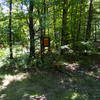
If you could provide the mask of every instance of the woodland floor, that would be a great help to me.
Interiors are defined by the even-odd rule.
[[[78,70],[73,69],[73,67],[77,66],[77,64],[73,63],[69,63],[66,67],[70,66],[72,71],[67,71],[71,74],[70,75],[53,70],[40,71],[34,72],[36,71],[30,72],[26,72],[13,70],[6,70],[2,67],[0,67],[0,100],[100,100],[100,56],[98,53],[97,55],[93,55],[87,58],[91,60],[89,60],[89,67],[90,65],[94,66],[92,70],[82,70],[84,69]],[[86,66],[87,59],[85,57],[83,61],[83,62],[78,64],[78,66]]]
[[[74,73],[72,77],[69,77],[69,76],[62,73],[60,73],[56,71],[49,72],[41,71],[43,72],[29,73],[25,73],[21,72],[16,74],[7,72],[7,74],[5,71],[5,74],[1,72],[0,77],[0,100],[100,100],[100,78],[98,74],[100,73],[100,72],[95,72],[97,73],[91,72],[87,72],[85,73],[81,72],[76,74]]]

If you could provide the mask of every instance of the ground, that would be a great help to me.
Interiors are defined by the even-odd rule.
[[[24,71],[20,71],[17,69],[9,70],[5,68],[1,67],[0,68],[0,100],[100,100],[100,64],[99,60],[100,56],[94,55],[91,56],[93,57],[88,57],[89,63],[90,63],[93,65],[93,69],[89,70],[77,69],[79,70],[74,69],[76,65],[77,66],[80,66],[80,63],[82,66],[82,61],[75,63],[69,62],[71,63],[65,62],[64,62],[66,69],[66,71],[64,71],[68,73],[64,73],[58,70],[52,69],[54,70],[49,69],[49,70],[41,70],[34,71],[34,70],[30,72]],[[86,63],[87,61],[86,56],[83,61],[84,61],[83,66],[86,66],[87,63]],[[90,62],[90,58],[93,63]],[[1,66],[3,65],[1,62]],[[4,59],[3,57],[2,59]],[[84,64],[85,62],[86,64]]]
[[[92,73],[83,74],[82,72],[77,74],[75,74],[71,77],[70,77],[67,75],[62,73],[51,71],[53,72],[46,72],[42,71],[42,72],[31,73],[27,73],[7,74],[3,75],[3,72],[0,79],[2,80],[1,84],[0,85],[0,100],[100,100],[100,79],[92,76],[93,73],[91,72]]]

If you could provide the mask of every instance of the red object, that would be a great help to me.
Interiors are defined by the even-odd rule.
[[[1,44],[1,48],[5,47],[3,46],[5,45]]]
[[[49,39],[48,38],[44,38],[44,46],[48,46],[49,44]]]
[[[50,47],[50,38],[48,37],[43,37],[43,46],[46,47]]]

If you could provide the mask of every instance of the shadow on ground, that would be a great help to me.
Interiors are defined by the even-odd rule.
[[[75,73],[71,72],[71,76],[69,76],[66,74],[55,70],[47,71],[37,71],[31,70],[31,72],[22,71],[15,67],[16,66],[8,67],[4,66],[0,68],[0,100],[100,100],[100,78],[96,79],[98,78],[92,77],[96,74],[99,74],[100,70],[98,70],[95,72],[93,71],[94,69],[89,72],[84,73],[84,71],[79,71],[81,72],[76,71]],[[80,59],[79,65],[83,65],[80,67],[87,67],[90,65],[96,64],[100,65],[99,60],[99,56],[94,55],[96,56],[90,57],[83,57],[81,62],[81,60]],[[23,79],[25,73],[26,77],[24,78]],[[19,77],[22,76],[22,78]],[[89,63],[86,63],[87,62]],[[85,63],[87,64],[84,64]]]
[[[6,87],[0,90],[0,100],[100,100],[100,95],[99,97],[100,92],[99,87],[100,89],[100,84],[99,80],[96,80],[92,77],[83,75],[78,76],[68,77],[67,75],[57,72],[58,71],[52,72],[43,72],[43,71],[41,72],[28,74],[28,77],[24,78],[26,79],[16,80],[17,78],[9,83]]]

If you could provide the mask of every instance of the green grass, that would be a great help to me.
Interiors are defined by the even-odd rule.
[[[16,62],[18,69],[17,74],[15,71],[6,69],[9,64],[7,59],[6,58],[8,55],[8,49],[3,50],[1,51],[2,53],[0,54],[5,56],[1,56],[2,58],[1,62],[4,60],[2,59],[6,59],[6,60],[5,64],[3,62],[1,67],[0,68],[0,100],[100,100],[100,95],[99,97],[100,91],[100,81],[99,79],[97,80],[92,76],[89,75],[87,71],[87,74],[80,74],[71,72],[71,76],[66,75],[57,71],[51,70],[47,71],[47,70],[38,71],[38,72],[33,71],[30,73],[24,72],[20,70],[19,69],[20,66],[24,66],[25,63],[27,59],[27,56],[21,55],[20,57],[15,55],[15,62]],[[97,72],[93,72],[93,76],[98,75],[100,74],[100,71],[95,71]],[[23,64],[22,61],[22,60],[24,60]],[[15,63],[12,65],[15,66]],[[17,62],[18,61],[19,58],[19,63]],[[18,60],[16,61],[16,58]],[[5,66],[3,66],[3,65],[7,65]],[[88,63],[87,66],[88,68]],[[19,78],[22,77],[21,79]],[[17,54],[16,52],[15,54]]]
[[[48,100],[100,100],[97,96],[99,96],[100,92],[100,85],[99,80],[96,80],[90,77],[89,79],[87,75],[85,78],[85,79],[81,77],[77,76],[78,77],[69,77],[60,73],[56,72],[45,72],[43,71],[41,72],[31,74],[27,74],[27,77],[23,79],[19,80],[17,80],[17,79],[20,75],[20,73],[18,77],[16,74],[16,79],[14,80],[11,81],[6,87],[6,88],[0,90],[0,99],[5,100],[33,100],[36,98],[43,98],[47,98],[45,99]],[[2,82],[5,78],[5,74],[2,78]],[[0,84],[1,87],[4,84]],[[15,75],[11,75],[12,77]],[[9,80],[11,79],[6,78]],[[7,74],[10,75],[10,74],[11,73]],[[24,74],[26,73],[21,73]],[[7,75],[6,76],[7,78]]]

